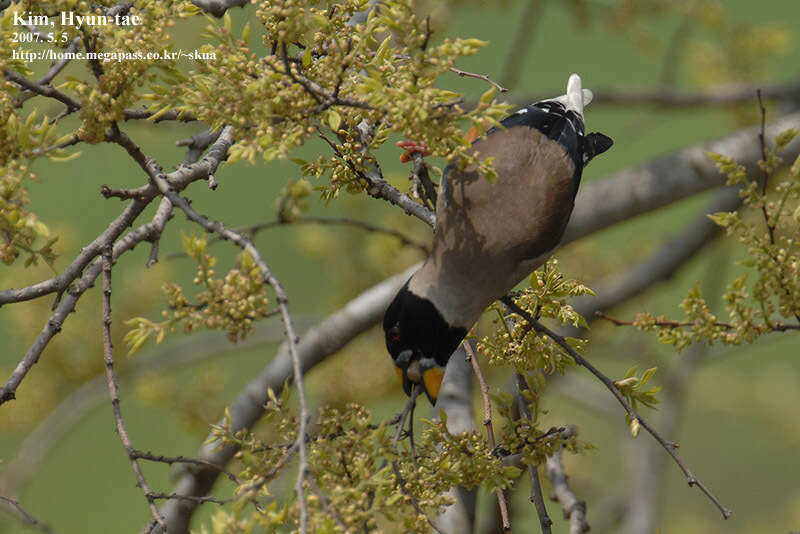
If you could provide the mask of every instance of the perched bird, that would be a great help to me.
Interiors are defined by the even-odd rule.
[[[487,306],[506,293],[541,264],[559,243],[571,214],[584,166],[595,156],[609,149],[614,142],[603,134],[584,134],[583,106],[591,100],[592,92],[582,90],[580,76],[574,74],[569,77],[566,95],[532,104],[503,120],[502,127],[493,128],[472,144],[471,150],[482,159],[492,158],[497,180],[491,183],[472,164],[460,169],[453,165],[445,169],[436,206],[436,220],[432,252],[418,271],[413,274],[388,307],[383,323],[386,344],[406,393],[411,394],[412,383],[422,386],[432,404],[436,401],[447,361]]]

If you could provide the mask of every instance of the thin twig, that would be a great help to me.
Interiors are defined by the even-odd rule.
[[[452,67],[448,67],[448,70],[462,77],[467,77],[479,79],[486,81],[492,85],[501,93],[507,92],[508,90],[496,82],[491,79],[486,75],[477,74],[465,71]]]
[[[166,525],[157,508],[154,501],[153,493],[146,481],[134,453],[133,447],[122,418],[117,380],[114,370],[113,353],[111,338],[111,288],[112,248],[109,244],[103,251],[102,257],[103,267],[103,338],[104,356],[107,384],[114,417],[118,434],[128,456],[137,481],[137,486],[141,488],[148,503],[153,519],[166,531]]]
[[[580,365],[587,369],[605,385],[623,407],[632,421],[637,420],[640,426],[646,430],[667,451],[684,474],[690,487],[696,485],[717,507],[726,520],[733,513],[721,503],[699,479],[697,479],[676,453],[677,445],[666,440],[637,413],[615,385],[613,381],[586,360],[572,348],[566,340],[537,321],[526,311],[516,304],[513,299],[504,296],[501,300],[509,309],[523,318],[538,332],[547,336],[557,344]]]
[[[484,408],[484,415],[483,424],[486,430],[489,446],[491,450],[495,449],[496,445],[492,421],[492,408],[489,396],[489,388],[483,376],[478,362],[470,342],[468,340],[463,343],[466,358],[470,363],[478,381]],[[496,494],[504,533],[511,533],[511,527],[507,504],[503,490],[497,487]]]
[[[41,86],[49,86],[50,82],[68,65],[72,58],[74,53],[77,49],[81,39],[76,37],[69,42],[65,48],[63,56],[60,60],[53,62],[50,69],[41,77],[35,83]],[[25,101],[37,94],[31,90],[27,90],[16,97],[15,106],[21,107]]]
[[[762,325],[750,325],[761,333],[768,332],[780,332],[796,330],[800,330],[800,325],[791,324],[787,324],[780,322]],[[659,319],[649,324],[661,327],[674,328],[681,328],[697,326],[695,322],[680,321]],[[617,326],[632,326],[637,323],[634,321],[626,321],[615,318],[597,310],[595,317],[606,320]],[[723,322],[713,322],[712,326],[723,328],[730,330],[738,328],[734,324]]]
[[[345,162],[352,171],[367,183],[365,190],[371,197],[383,199],[402,208],[407,214],[415,216],[430,226],[435,224],[435,213],[429,209],[415,202],[412,198],[396,189],[384,180],[381,169],[377,164],[367,161],[367,165],[372,169],[368,172],[364,172],[345,156],[331,140],[318,130],[319,135],[333,150],[336,155]],[[362,147],[362,153],[366,155],[371,134],[369,125],[361,128],[364,122],[358,126]]]
[[[234,501],[234,498],[222,499],[206,496],[201,496],[183,495],[175,493],[150,493],[148,497],[157,500],[173,500],[190,501],[198,504],[211,503],[222,505],[228,504]]]
[[[37,94],[58,100],[67,106],[67,111],[72,112],[81,108],[80,102],[61,92],[49,85],[41,85],[29,80],[23,76],[11,71],[6,70],[2,72],[7,79],[32,92]]]
[[[551,534],[552,521],[548,514],[544,500],[537,466],[529,465],[528,469],[531,487],[531,492],[530,501],[534,504],[540,523],[542,534]],[[515,376],[520,412],[528,419],[532,419],[529,405],[522,393],[526,386],[523,378],[518,372]],[[536,438],[538,440],[563,431],[564,427],[554,427],[549,430],[543,435]]]
[[[234,231],[247,234],[252,239],[262,230],[285,226],[304,224],[337,225],[349,226],[363,230],[367,232],[384,234],[397,238],[402,244],[416,248],[427,255],[430,251],[427,246],[408,237],[401,232],[393,229],[379,226],[368,222],[346,217],[334,217],[305,216],[289,220],[279,219],[235,228]],[[184,257],[185,253],[170,254],[167,258]],[[222,240],[220,239],[213,239],[209,244]]]
[[[624,453],[627,460],[626,465],[630,481],[627,496],[622,498],[626,504],[623,518],[626,532],[631,533],[653,532],[657,530],[658,519],[662,505],[664,488],[663,480],[668,460],[656,444],[650,447],[637,447],[629,453]],[[663,434],[673,434],[681,423],[681,418],[685,412],[687,397],[694,375],[709,357],[710,347],[706,344],[694,344],[680,358],[674,359],[662,381],[664,385],[663,394],[660,399],[657,422]],[[730,257],[731,247],[718,247],[705,267],[701,282],[711,297],[708,303],[710,309],[715,310],[721,306],[725,285],[726,274],[733,262]]]
[[[0,500],[6,502],[14,511],[20,520],[25,524],[35,528],[47,534],[53,534],[54,531],[47,525],[38,520],[23,508],[19,501],[0,495]]]
[[[171,466],[176,463],[185,464],[197,465],[209,467],[219,471],[224,474],[232,481],[238,484],[240,480],[235,475],[222,466],[206,460],[193,458],[188,458],[181,456],[173,457],[169,457],[161,455],[156,455],[150,452],[146,452],[135,450],[132,455],[137,459],[147,460],[153,462],[164,463]]]
[[[424,516],[431,527],[438,534],[443,534],[431,519],[424,513],[417,500],[406,488],[406,482],[400,471],[398,461],[394,459],[391,463],[397,481],[397,485],[403,495],[408,498],[417,513]],[[407,419],[413,412],[417,397],[421,392],[421,387],[416,384],[412,384],[412,391],[408,401],[401,414],[396,432],[393,441],[394,452],[397,452],[399,442]]]
[[[281,284],[271,271],[258,250],[248,238],[227,228],[224,224],[218,221],[212,221],[195,211],[186,200],[179,196],[166,179],[157,163],[149,159],[146,165],[148,173],[163,195],[175,206],[179,207],[186,215],[188,219],[210,232],[215,232],[222,238],[230,240],[249,254],[261,271],[263,281],[272,287],[281,313],[292,363],[294,383],[297,389],[300,408],[300,417],[297,440],[300,465],[295,489],[297,494],[300,510],[300,531],[306,534],[308,526],[308,511],[303,484],[308,468],[306,456],[306,432],[309,416],[302,376],[302,369],[297,350],[297,338],[288,306],[288,298]]]
[[[39,335],[26,352],[6,382],[0,388],[0,405],[15,398],[17,388],[30,370],[38,361],[43,351],[55,335],[59,333],[66,318],[74,311],[76,302],[88,288],[92,286],[102,269],[102,262],[94,260],[108,244],[115,243],[113,252],[114,258],[136,246],[164,224],[163,217],[167,217],[169,213],[164,203],[160,205],[152,222],[143,225],[119,239],[120,235],[129,228],[136,218],[158,194],[158,189],[152,182],[141,187],[143,200],[133,200],[123,211],[94,241],[83,248],[73,262],[56,277],[23,288],[0,291],[0,305],[8,303],[34,299],[55,292],[57,297],[53,305],[54,311]],[[176,190],[182,190],[192,182],[203,178],[214,172],[226,154],[233,141],[231,128],[225,128],[219,138],[199,162],[180,168],[168,176],[169,183]],[[131,155],[138,162],[138,154],[134,151]]]
[[[172,110],[170,110],[158,115],[153,121],[155,123],[166,121],[193,122],[198,120],[195,115],[188,112]],[[123,117],[125,121],[132,120],[145,120],[150,119],[154,116],[156,112],[151,112],[144,109],[125,109],[123,112]]]
[[[401,437],[406,421],[413,410],[415,405],[417,396],[421,393],[421,388],[416,384],[412,384],[412,392],[402,412],[396,417],[398,426],[393,441],[396,450]]]
[[[308,476],[308,481],[309,487],[319,500],[325,512],[330,516],[346,531],[348,531],[348,527],[344,522],[342,518],[331,506],[328,500],[312,476]]]
[[[762,169],[763,174],[762,183],[762,196],[766,197],[768,182],[770,177],[768,166],[768,153],[765,134],[766,124],[766,109],[763,103],[761,88],[756,90],[760,114],[760,130],[758,135],[761,151],[763,164]],[[775,245],[775,227],[770,221],[766,206],[766,199],[765,197],[761,203],[761,209],[768,231],[771,245]]]
[[[71,146],[75,145],[81,142],[80,137],[76,134],[74,134],[65,140],[61,142],[51,146],[43,148],[38,148],[32,151],[33,155],[36,156],[47,154],[53,151],[62,149]]]

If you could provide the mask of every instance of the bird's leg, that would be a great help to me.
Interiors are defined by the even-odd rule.
[[[403,163],[413,161],[414,165],[410,178],[413,182],[412,187],[412,195],[416,198],[420,198],[426,206],[433,210],[435,208],[437,196],[435,189],[436,185],[429,177],[427,165],[424,161],[424,156],[431,155],[425,143],[418,143],[414,141],[407,140],[398,142],[397,146],[405,150],[400,159]]]
[[[416,405],[416,400],[412,399],[411,403],[411,407],[409,415],[409,421],[408,432],[410,445],[410,449],[413,463],[415,468],[418,468],[417,461],[417,455],[414,438],[414,434],[413,423],[414,413]],[[414,388],[419,388],[419,386],[415,384]]]

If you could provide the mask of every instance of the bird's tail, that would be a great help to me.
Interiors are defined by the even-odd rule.
[[[583,117],[584,107],[585,103],[583,94],[581,77],[577,74],[573,73],[568,80],[566,97],[567,101],[565,104],[567,111],[572,111]],[[590,99],[591,101],[591,92],[589,91]]]
[[[583,117],[584,111],[584,107],[589,105],[593,98],[593,94],[591,90],[582,88],[581,77],[577,74],[572,74],[568,81],[566,94],[550,99],[550,101],[558,102],[565,106],[566,110],[570,110]]]

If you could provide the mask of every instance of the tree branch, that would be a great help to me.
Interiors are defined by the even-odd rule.
[[[307,533],[308,511],[303,484],[308,470],[306,455],[306,440],[307,426],[310,417],[302,379],[302,367],[296,346],[298,341],[288,307],[288,299],[283,287],[262,258],[258,250],[251,241],[242,235],[227,228],[219,221],[211,221],[194,210],[187,201],[180,197],[171,186],[155,161],[149,160],[147,164],[148,173],[163,195],[175,206],[179,207],[189,219],[209,232],[214,232],[224,239],[230,240],[248,254],[259,267],[263,280],[274,290],[286,333],[289,351],[293,366],[293,377],[297,389],[300,408],[300,418],[297,441],[300,465],[295,489],[300,507],[300,530],[303,534]]]
[[[472,368],[478,381],[484,408],[484,415],[483,424],[486,430],[487,438],[490,449],[495,450],[496,444],[492,421],[492,408],[489,396],[489,389],[481,371],[480,367],[469,340],[466,340],[463,344],[467,361],[471,363]],[[511,533],[511,527],[507,504],[503,490],[498,487],[495,491],[500,512],[501,520],[504,532]]]
[[[724,184],[726,180],[706,154],[707,150],[733,157],[751,173],[758,171],[757,163],[761,158],[761,149],[757,138],[758,126],[743,129],[731,135],[656,158],[648,163],[616,173],[605,179],[587,184],[579,189],[573,214],[561,243],[567,243],[637,215],[657,209],[692,195]],[[790,128],[800,128],[800,113],[794,113],[777,118],[767,127],[767,137],[773,137]],[[800,139],[796,139],[779,154],[786,161],[793,161],[800,153]]]
[[[0,501],[1,501],[7,504],[3,508],[7,509],[8,513],[15,515],[19,518],[21,522],[38,530],[46,534],[54,534],[54,531],[47,525],[39,521],[24,509],[18,501],[4,496],[0,495]]]
[[[448,67],[448,70],[462,77],[468,77],[482,80],[490,84],[501,93],[507,92],[507,89],[491,79],[487,75],[483,75],[469,72],[465,71],[452,67]]]
[[[431,419],[438,419],[442,410],[446,415],[446,428],[452,435],[475,430],[475,425],[472,407],[472,371],[465,358],[464,348],[458,348],[448,362],[436,405],[431,408]],[[459,534],[475,531],[475,504],[477,500],[477,489],[468,490],[460,485],[449,489],[449,495],[456,501],[448,507],[436,518],[436,525],[444,534]]]
[[[658,159],[648,164],[616,173],[601,181],[587,184],[579,194],[565,242],[578,239],[630,217],[653,210],[700,191],[723,184],[724,179],[711,164],[705,165],[706,157],[701,147],[692,147]],[[297,346],[303,367],[306,371],[340,349],[356,336],[379,321],[390,301],[412,273],[417,269],[418,265],[405,272],[381,283],[364,293],[305,334]],[[262,415],[268,387],[278,392],[291,374],[291,362],[284,346],[270,365],[244,389],[231,407],[232,431],[250,428]],[[759,147],[753,143],[753,129],[748,128],[730,136],[708,143],[707,147],[753,164],[759,159]],[[211,489],[219,473],[210,470],[201,470],[196,473],[183,475],[174,491],[183,494],[206,495]],[[194,507],[169,504],[162,510],[171,532],[186,532]],[[219,465],[226,465],[235,452],[233,448],[214,450],[205,447],[195,456],[207,459]],[[800,124],[800,113],[784,116],[772,124],[769,131],[776,132]],[[436,216],[406,196],[411,204],[420,210],[419,218],[432,226]],[[787,161],[800,154],[800,141],[788,146],[783,156]],[[363,123],[359,127],[363,140],[369,138],[369,126]],[[614,206],[607,209],[597,205],[609,202]]]
[[[547,512],[542,493],[538,470],[538,466],[529,465],[528,470],[531,487],[531,493],[530,500],[536,510],[539,521],[542,534],[551,534],[552,521]],[[526,389],[525,381],[521,375],[517,373],[515,376],[515,380],[519,410],[524,417],[530,420],[531,416],[530,408],[527,401],[522,394],[523,389]]]
[[[500,80],[503,85],[512,87],[516,86],[527,64],[527,57],[530,51],[532,42],[536,36],[539,25],[543,19],[543,9],[546,4],[547,0],[529,0],[522,14],[519,18],[516,33],[504,63]]]
[[[578,500],[569,486],[562,461],[562,451],[558,450],[554,455],[548,457],[546,463],[546,473],[551,483],[553,492],[553,498],[561,503],[565,519],[569,519],[569,534],[583,534],[589,531],[589,526],[586,520],[586,506],[585,502]]]
[[[427,208],[415,202],[412,198],[393,187],[384,180],[380,167],[375,163],[366,163],[372,168],[367,172],[361,171],[339,151],[335,144],[328,139],[325,135],[319,132],[320,137],[332,148],[335,154],[347,164],[349,168],[367,183],[366,192],[372,197],[386,200],[391,203],[401,208],[409,215],[413,215],[432,227],[435,223],[435,214]],[[364,154],[365,154],[374,130],[366,121],[362,121],[356,128],[359,132]]]
[[[568,354],[572,357],[577,364],[587,369],[605,385],[623,407],[632,421],[638,421],[639,425],[647,431],[667,451],[684,474],[690,487],[696,485],[717,507],[726,520],[732,514],[710,491],[701,481],[697,479],[679,457],[676,452],[677,444],[667,441],[637,413],[615,385],[613,381],[586,360],[572,348],[566,340],[537,321],[526,311],[518,306],[511,297],[507,296],[500,300],[512,311],[524,319],[538,332],[547,336],[557,344]]]
[[[127,234],[123,239],[116,241],[119,236],[159,193],[155,184],[149,183],[139,189],[139,195],[143,200],[133,200],[96,240],[83,249],[76,259],[59,275],[51,279],[25,288],[0,291],[0,305],[32,299],[54,292],[61,294],[66,290],[66,296],[56,300],[55,310],[39,335],[18,364],[7,381],[0,389],[0,405],[15,398],[16,389],[32,367],[37,363],[42,352],[52,338],[61,331],[64,320],[72,312],[78,299],[92,285],[102,269],[102,261],[91,261],[107,246],[115,241],[113,249],[113,260],[152,235],[160,223],[160,219],[166,216],[165,204],[160,205],[156,215],[152,221]],[[181,190],[192,182],[206,177],[214,172],[232,143],[232,130],[227,128],[202,160],[195,164],[180,168],[165,178],[175,190]]]
[[[106,245],[115,241],[133,222],[145,208],[160,193],[154,184],[149,183],[138,188],[125,191],[133,200],[117,218],[90,244],[82,248],[80,253],[73,262],[56,277],[19,289],[11,289],[0,291],[0,305],[34,299],[55,292],[60,293],[67,289],[93,259],[97,257]],[[232,143],[232,129],[226,128],[206,154],[199,162],[183,166],[168,175],[167,180],[175,190],[180,191],[196,180],[207,179],[208,174],[213,174],[225,156]],[[2,395],[0,395],[0,404],[2,404]]]
[[[418,266],[417,265],[368,289],[303,334],[297,346],[297,351],[304,373],[345,346],[354,338],[378,322],[384,313],[389,301]],[[292,378],[292,360],[285,342],[267,367],[244,388],[229,409],[231,415],[230,426],[232,433],[251,428],[262,416],[264,406],[268,400],[267,392],[270,388],[278,395],[286,382]],[[174,488],[175,493],[201,496],[209,493],[219,475],[217,470],[199,468],[195,471],[184,473]],[[179,503],[169,502],[162,509],[170,534],[188,532],[188,524],[195,507],[190,503]],[[237,451],[235,447],[217,447],[212,444],[205,444],[195,456],[221,466],[226,465]]]
[[[250,4],[250,0],[191,0],[193,4],[205,11],[219,18],[223,16],[227,10],[236,7],[243,7]]]
[[[716,194],[709,205],[700,211],[693,220],[682,229],[680,233],[666,240],[650,257],[632,265],[623,272],[592,284],[597,297],[580,297],[575,300],[573,305],[576,311],[589,321],[594,319],[598,311],[607,310],[645,291],[653,285],[674,275],[680,267],[690,260],[720,233],[721,229],[708,217],[708,213],[736,210],[741,203],[737,188],[725,187]]]
[[[71,60],[71,54],[76,51],[80,43],[80,38],[75,37],[67,45],[64,51],[64,56],[59,60],[54,62],[49,70],[40,78],[34,83],[40,86],[49,87],[50,82],[68,65]],[[28,89],[18,96],[15,102],[16,107],[21,107],[24,102],[35,95],[40,93]]]
[[[155,123],[166,121],[193,122],[198,120],[196,116],[188,112],[169,110],[161,114],[152,121]],[[149,119],[155,115],[155,112],[151,112],[144,109],[125,109],[123,112],[124,121],[133,120],[145,120]]]
[[[656,528],[659,499],[663,488],[662,480],[666,465],[666,458],[658,447],[653,443],[637,448],[625,457],[630,458],[626,465],[631,481],[624,515],[625,523],[625,533],[630,534],[648,534]],[[705,344],[694,344],[679,358],[672,363],[663,379],[665,387],[660,400],[657,421],[663,432],[670,434],[675,432],[680,421],[690,380],[699,367],[709,357],[709,346]],[[725,248],[712,256],[705,269],[704,279],[711,286],[709,294],[718,297],[710,305],[719,305],[720,296],[724,287],[724,274],[731,264],[730,258]]]
[[[718,86],[710,89],[691,92],[667,88],[624,89],[620,88],[601,89],[593,92],[593,105],[649,106],[663,108],[713,106],[732,106],[751,101],[754,97],[758,88],[763,87],[762,91],[764,98],[779,100],[795,100],[800,99],[800,83],[796,80],[788,83],[764,86],[739,84]],[[544,98],[550,98],[553,94],[534,96],[519,96],[510,100],[513,105],[524,106]]]
[[[49,85],[43,85],[29,80],[23,76],[12,71],[4,70],[3,75],[9,80],[33,93],[57,100],[61,102],[67,106],[67,112],[71,113],[81,108],[80,103],[64,93],[61,92]]]
[[[64,435],[107,398],[106,376],[100,375],[93,378],[72,391],[26,437],[17,449],[16,456],[5,464],[0,479],[0,492],[15,495],[34,476],[41,463],[60,442]],[[177,346],[158,347],[150,357],[138,357],[127,365],[116,371],[118,379],[134,381],[150,373],[159,373],[172,368],[189,365],[217,356],[221,353],[253,347],[262,347],[267,343],[276,343],[283,337],[270,329],[257,332],[235,346],[223,335],[200,335]]]
[[[103,252],[102,262],[103,278],[103,346],[107,385],[117,431],[135,474],[137,482],[137,487],[141,488],[148,503],[153,520],[165,528],[165,524],[154,501],[153,493],[144,477],[136,457],[135,452],[123,421],[121,412],[118,385],[113,366],[113,355],[110,326],[112,321],[111,312],[111,288],[112,248],[110,244]]]

